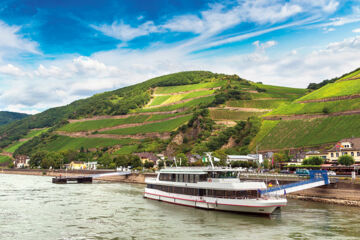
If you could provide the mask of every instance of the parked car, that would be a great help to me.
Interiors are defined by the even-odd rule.
[[[336,176],[336,172],[332,171],[328,171],[328,176]]]

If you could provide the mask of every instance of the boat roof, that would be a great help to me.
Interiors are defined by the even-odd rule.
[[[209,172],[232,172],[243,171],[243,169],[241,168],[233,168],[215,167],[216,168],[208,167],[176,167],[178,168],[171,167],[173,168],[168,168],[162,169],[158,172],[163,173],[170,173],[175,174],[179,173],[196,174],[206,174]]]

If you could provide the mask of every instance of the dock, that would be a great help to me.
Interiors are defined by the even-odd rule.
[[[67,177],[61,177],[63,176],[59,177],[52,178],[52,183],[59,184],[76,183],[92,183],[93,179],[93,177],[91,176],[85,176]]]
[[[93,179],[104,177],[115,176],[124,176],[129,175],[132,173],[129,171],[125,171],[121,172],[114,172],[106,173],[96,174],[85,176],[81,176],[63,177],[65,176],[56,177],[52,178],[52,183],[58,184],[77,183],[92,183],[93,181]]]

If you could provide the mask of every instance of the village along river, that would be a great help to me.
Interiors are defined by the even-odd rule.
[[[360,208],[323,204],[289,199],[288,206],[270,217],[264,217],[203,210],[169,204],[142,198],[144,185],[117,183],[71,184],[62,185],[52,184],[49,177],[0,174],[0,239],[18,239],[22,240],[31,239],[152,239],[267,239],[360,239]]]

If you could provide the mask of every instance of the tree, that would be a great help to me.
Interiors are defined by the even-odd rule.
[[[119,166],[123,167],[127,167],[130,166],[130,162],[129,157],[125,155],[123,155],[116,157],[114,160],[114,161],[116,165],[116,166],[121,167]]]
[[[162,160],[161,159],[158,163],[159,170],[160,169],[164,167],[164,161]]]
[[[100,157],[98,159],[98,163],[101,165],[105,168],[109,168],[111,163],[113,162],[110,155],[107,153],[104,154]]]
[[[46,156],[48,152],[46,151],[37,151],[39,152],[35,152],[31,157],[29,163],[30,167],[33,168],[40,166],[40,165],[42,161]]]
[[[283,162],[287,161],[287,158],[285,154],[281,153],[275,153],[273,156],[275,162]]]
[[[130,155],[129,160],[130,158],[130,163],[132,167],[133,168],[142,167],[143,165],[140,159],[137,155]]]
[[[176,158],[178,166],[187,166],[188,164],[188,159],[184,153],[180,153],[176,155]]]
[[[154,166],[154,162],[150,161],[146,161],[144,165],[144,167],[150,169],[148,168],[153,168]]]
[[[264,168],[267,169],[268,169],[270,164],[269,163],[269,159],[264,159],[263,164]]]
[[[304,165],[320,165],[324,163],[324,159],[318,156],[314,156],[306,159],[304,159],[303,164]]]
[[[338,162],[342,165],[349,166],[354,164],[355,162],[353,157],[349,155],[345,155],[341,156],[338,160]]]
[[[217,150],[213,153],[213,156],[218,158],[221,160],[217,163],[215,164],[221,166],[226,166],[227,164],[226,162],[227,158],[227,153],[226,155],[225,150],[221,149]]]

